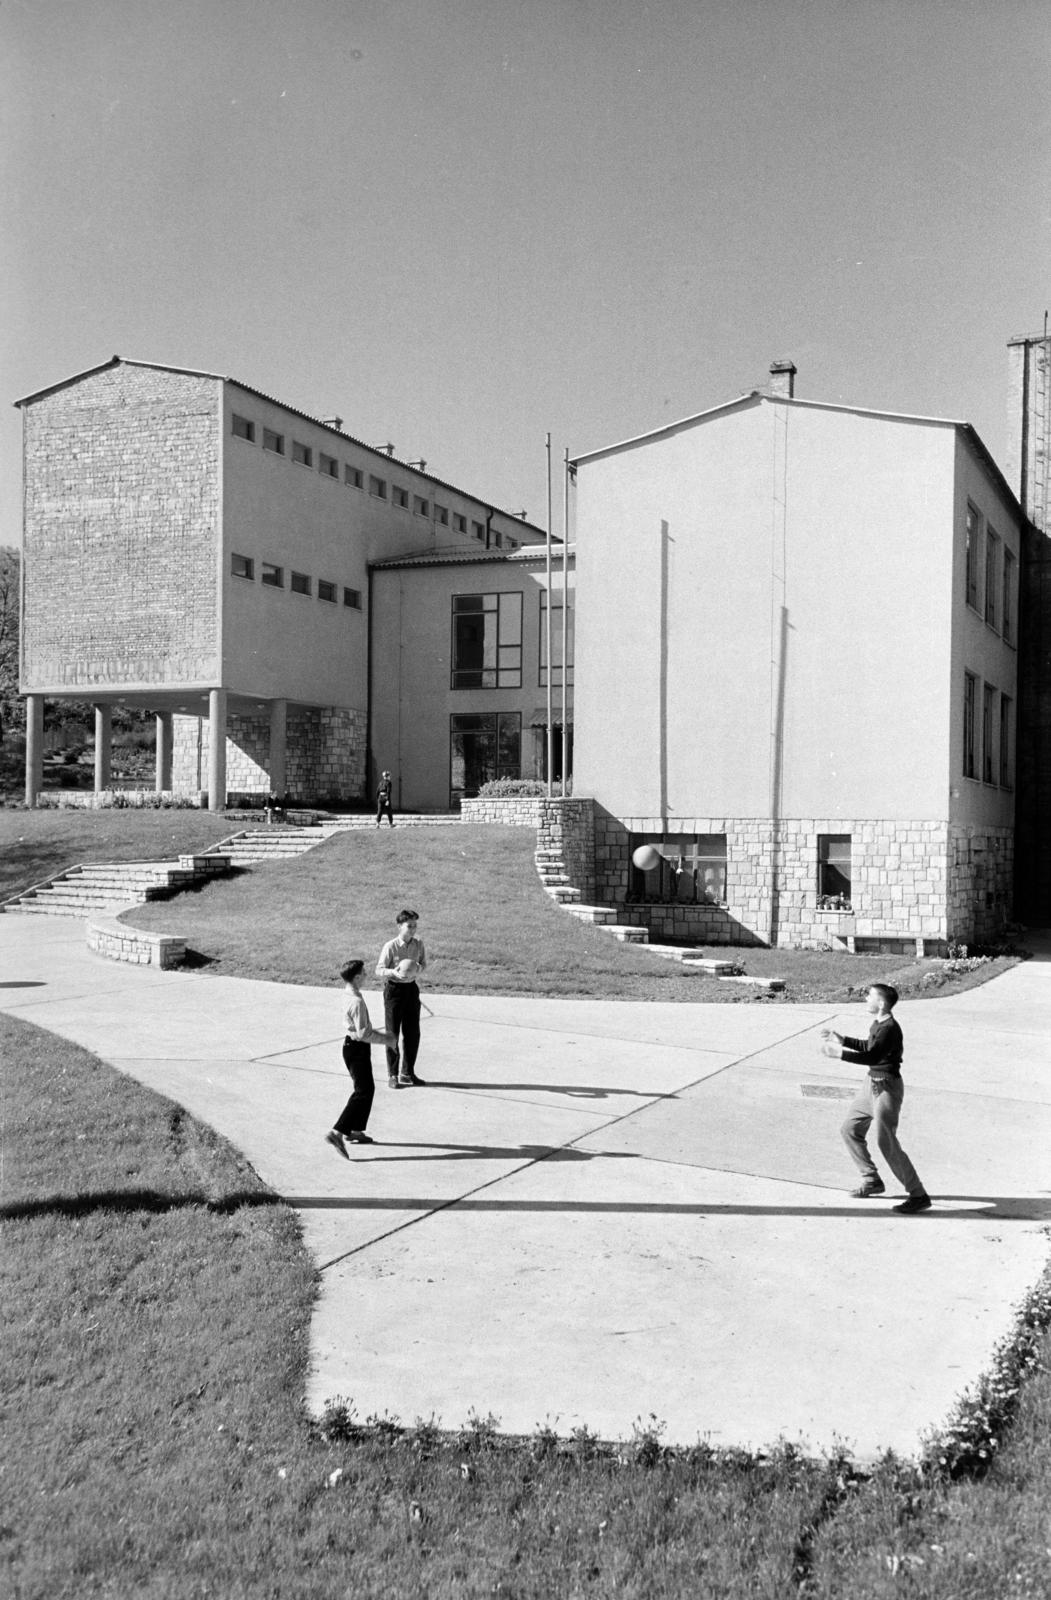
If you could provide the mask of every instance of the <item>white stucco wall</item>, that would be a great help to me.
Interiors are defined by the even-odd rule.
[[[954,574],[959,536],[956,430],[949,426],[753,398],[695,423],[580,462],[576,495],[577,555],[583,604],[578,619],[576,794],[590,794],[619,816],[769,816],[771,806],[783,605],[786,613],[780,813],[784,817],[936,819],[948,816],[955,704],[952,639],[959,606]],[[667,524],[664,651],[662,658],[661,523]],[[662,678],[668,711],[662,758]]]
[[[531,724],[538,708],[546,706],[546,688],[540,685],[540,596],[547,583],[543,559],[528,563],[497,561],[376,570],[373,579],[373,656],[371,746],[375,769],[389,768],[395,780],[395,805],[418,810],[443,810],[449,807],[450,761],[450,717],[452,713],[520,712],[522,772],[532,776],[533,735]],[[452,598],[456,594],[522,592],[522,688],[456,689],[451,688]],[[561,720],[561,688],[556,670],[554,709],[556,722]],[[557,605],[561,596],[561,574],[556,557],[553,587]],[[570,570],[570,594],[574,593],[574,574]],[[572,683],[568,702],[572,716]]]

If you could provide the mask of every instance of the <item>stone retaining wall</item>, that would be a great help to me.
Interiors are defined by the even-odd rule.
[[[186,944],[184,939],[171,935],[140,930],[120,922],[117,915],[92,917],[87,924],[87,942],[89,949],[104,957],[133,964],[150,965],[165,969],[179,965],[186,957]],[[142,902],[132,902],[125,909],[133,909]]]
[[[463,800],[461,804],[461,820],[465,822],[525,826],[537,829],[537,847],[559,851],[571,884],[580,890],[585,901],[591,900],[595,890],[594,802],[588,798],[532,796],[497,797],[486,796]]]

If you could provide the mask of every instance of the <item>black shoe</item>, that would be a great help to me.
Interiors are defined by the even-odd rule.
[[[885,1193],[885,1186],[880,1179],[864,1183],[850,1192],[850,1197],[863,1199],[881,1196]]]
[[[414,1074],[400,1074],[397,1082],[399,1087],[420,1086],[424,1086],[425,1081]]]
[[[400,1087],[399,1078],[395,1075],[388,1075],[388,1088],[392,1089],[396,1089]]]
[[[350,1143],[357,1144],[374,1144],[375,1140],[369,1136],[363,1131],[351,1131],[345,1136]]]
[[[915,1214],[931,1208],[932,1202],[929,1196],[925,1193],[909,1196],[905,1201],[892,1207],[895,1212],[908,1215]]]
[[[345,1159],[350,1160],[349,1152],[347,1150],[344,1143],[343,1137],[337,1130],[331,1130],[325,1134],[325,1140]]]

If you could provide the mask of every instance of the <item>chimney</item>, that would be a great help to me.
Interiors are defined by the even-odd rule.
[[[332,427],[339,431],[342,431],[343,419],[339,416],[321,418],[323,425]]]
[[[1007,477],[1027,516],[1042,533],[1051,536],[1051,342],[1045,313],[1044,333],[1013,338],[1008,343],[1010,368],[1009,379],[1007,464]]]
[[[786,361],[775,361],[770,368],[770,380],[769,392],[772,396],[793,399],[797,369],[791,360]]]

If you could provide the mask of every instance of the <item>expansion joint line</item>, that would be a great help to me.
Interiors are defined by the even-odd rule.
[[[664,1095],[656,1095],[643,1105],[632,1107],[595,1127],[584,1130],[575,1137],[549,1149],[517,1166],[447,1200],[438,1203],[328,1261],[319,1264],[318,1272],[324,1272],[433,1217],[475,1198],[489,1189],[575,1147],[584,1141],[642,1114],[666,1099]],[[684,1086],[684,1090],[693,1088],[744,1064],[771,1047],[763,1046]],[[777,1042],[782,1043],[801,1036],[820,1024],[812,1022]]]

